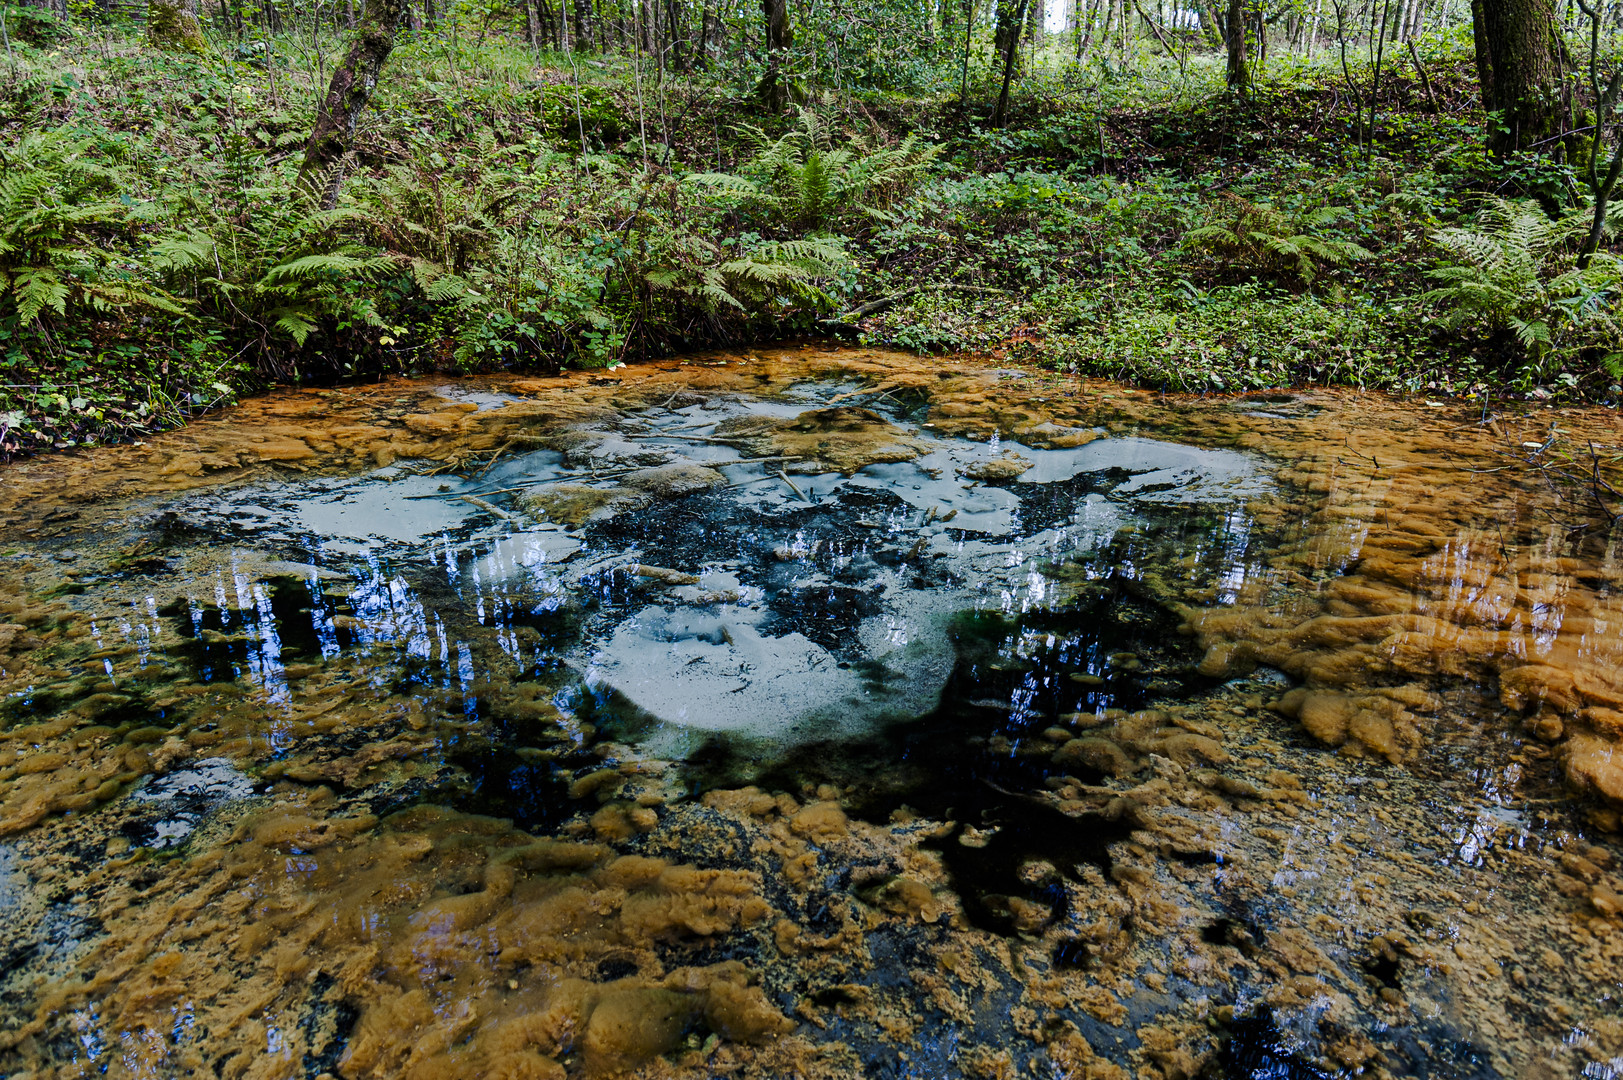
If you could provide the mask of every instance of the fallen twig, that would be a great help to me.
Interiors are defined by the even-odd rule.
[[[470,495],[460,495],[460,499],[481,509],[500,519],[507,521],[514,521],[513,515],[476,496]]]
[[[746,441],[750,438],[745,436],[733,437],[700,436],[681,434],[640,435],[634,434],[627,434],[624,438],[635,440],[670,439],[674,440],[729,445]]]
[[[811,502],[798,487],[794,483],[783,469],[776,470],[777,475],[790,489],[799,498],[803,501],[809,503]]]

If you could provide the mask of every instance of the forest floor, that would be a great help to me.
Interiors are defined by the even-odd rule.
[[[1127,67],[1097,58],[1068,76],[1028,73],[1006,126],[987,126],[989,86],[921,95],[818,92],[783,116],[764,115],[747,82],[724,71],[661,79],[623,59],[540,54],[507,42],[424,33],[396,49],[361,130],[338,209],[324,214],[293,194],[292,179],[337,42],[225,42],[203,58],[162,55],[127,33],[102,29],[16,53],[0,88],[0,261],[12,288],[0,320],[0,456],[135,438],[274,383],[323,384],[396,373],[557,370],[778,340],[836,337],[933,354],[975,354],[1177,393],[1225,393],[1287,386],[1341,385],[1421,395],[1617,401],[1614,294],[1596,285],[1582,304],[1528,280],[1515,307],[1483,314],[1428,297],[1445,257],[1438,230],[1471,225],[1486,196],[1533,197],[1554,208],[1574,201],[1573,169],[1547,162],[1489,163],[1481,150],[1482,118],[1461,43],[1437,42],[1382,74],[1371,126],[1367,70],[1275,60],[1245,99],[1228,93],[1213,60],[1145,56]],[[1510,327],[1545,327],[1524,345]]]

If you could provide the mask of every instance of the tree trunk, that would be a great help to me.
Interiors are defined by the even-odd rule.
[[[719,57],[724,54],[726,39],[726,28],[720,14],[713,10],[706,15],[707,22],[705,26],[706,56],[707,65],[711,54]]]
[[[685,55],[683,22],[677,0],[667,0],[667,15],[671,44],[671,66],[679,71],[686,72],[688,68]]]
[[[1483,84],[1484,109],[1499,116],[1489,122],[1488,150],[1497,157],[1547,144],[1559,130],[1560,104],[1557,84],[1560,78],[1559,44],[1554,12],[1549,0],[1473,0],[1473,25],[1476,41],[1479,78]]]
[[[1247,14],[1245,10],[1244,0],[1229,0],[1225,29],[1227,49],[1227,85],[1236,92],[1243,94],[1249,92],[1251,76],[1247,58],[1246,37]]]
[[[1198,0],[1197,9],[1202,32],[1208,44],[1214,49],[1223,47],[1226,37],[1226,32],[1221,18],[1212,0]]]
[[[765,19],[765,39],[767,71],[759,89],[762,99],[772,113],[781,113],[789,101],[789,81],[784,69],[785,54],[792,42],[792,31],[788,19],[787,0],[763,0],[763,12]]]
[[[194,0],[149,0],[147,12],[147,38],[151,44],[161,49],[186,52],[201,55],[208,51],[195,10]]]
[[[999,97],[990,122],[992,127],[1000,127],[1005,123],[1012,81],[1017,65],[1021,32],[1025,24],[1028,0],[1004,0],[999,9],[999,20],[996,34],[1004,56],[1004,73]],[[1015,8],[1010,19],[1004,20],[1010,12],[1011,3]]]
[[[1028,0],[998,0],[997,11],[997,20],[994,32],[994,45],[998,55],[1008,58],[1011,54],[1017,71],[1019,66],[1019,55],[1018,50],[1026,18]]]
[[[1492,56],[1486,33],[1486,18],[1483,12],[1483,0],[1471,0],[1474,53],[1483,108],[1489,110],[1494,99],[1493,82]]]
[[[705,0],[701,13],[699,23],[699,36],[694,55],[694,65],[701,70],[707,68],[710,43],[711,22],[713,18],[712,7],[713,0]]]
[[[410,0],[367,0],[357,32],[342,62],[334,70],[328,92],[318,112],[297,181],[299,188],[318,198],[323,209],[334,208],[343,178],[345,158],[350,149],[359,117],[369,102],[384,64],[393,48],[396,32],[406,17]]]

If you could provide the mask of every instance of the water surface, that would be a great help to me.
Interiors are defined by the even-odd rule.
[[[1033,374],[876,353],[787,350],[757,358],[707,357],[598,376],[278,393],[140,447],[17,465],[0,495],[0,910],[0,1068],[24,1076],[417,1076],[1623,1076],[1618,818],[1623,782],[1617,544],[1608,518],[1518,444],[1555,422],[1577,446],[1609,421],[1581,413],[1496,417],[1333,394],[1187,402]]]

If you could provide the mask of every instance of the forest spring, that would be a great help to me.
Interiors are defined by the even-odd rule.
[[[1623,1077],[1623,562],[1619,532],[1590,496],[1585,444],[1613,420],[1602,410],[1538,408],[1488,420],[1467,401],[1403,403],[1345,390],[1177,398],[1036,371],[821,345],[711,354],[549,378],[419,379],[269,393],[143,443],[12,463],[0,497],[0,1074],[15,1077],[779,1077]]]

